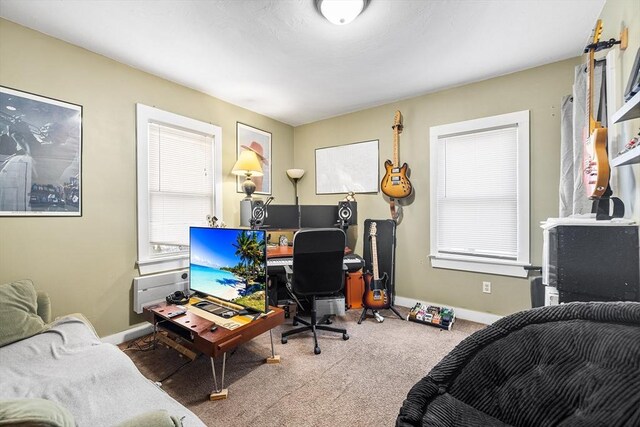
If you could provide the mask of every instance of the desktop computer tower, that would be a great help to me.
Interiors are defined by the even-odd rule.
[[[558,289],[558,302],[563,303],[575,301],[640,301],[640,251],[638,233],[638,226],[616,225],[559,225],[549,230],[548,245],[548,284]]]
[[[395,259],[396,237],[396,222],[390,219],[379,220],[371,219],[366,219],[364,223],[363,242],[363,256],[365,263],[364,271],[373,272],[373,264],[371,246],[371,227],[372,223],[376,223],[376,231],[375,235],[378,259],[378,270],[381,278],[385,272],[388,276],[387,283],[387,290],[391,293],[392,297],[391,304],[395,296]]]

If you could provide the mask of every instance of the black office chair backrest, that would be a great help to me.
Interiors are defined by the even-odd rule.
[[[316,229],[302,229],[295,234],[293,242],[293,291],[302,295],[324,295],[336,293],[342,289],[344,277],[343,262],[346,240],[346,235],[340,228],[320,228]]]

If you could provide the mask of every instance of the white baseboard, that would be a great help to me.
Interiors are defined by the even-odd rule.
[[[101,342],[117,345],[121,344],[127,341],[135,339],[153,332],[153,325],[146,322],[121,332],[101,338]]]
[[[153,325],[148,323],[144,323],[121,332],[101,338],[102,342],[118,345],[124,342],[135,339],[153,332]],[[503,317],[495,314],[480,312],[461,308],[446,306],[454,309],[456,318],[462,319],[484,324],[491,324]],[[404,307],[411,308],[418,302],[423,304],[440,306],[440,304],[413,299],[400,296],[395,296],[395,304]]]
[[[449,308],[453,308],[456,318],[489,325],[502,318],[504,316],[501,316],[489,313],[475,311],[462,308],[446,306]],[[399,296],[395,295],[395,304],[403,307],[412,308],[415,304],[419,302],[423,304],[430,305],[441,306],[442,304],[433,303]]]

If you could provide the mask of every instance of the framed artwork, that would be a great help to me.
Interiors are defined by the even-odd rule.
[[[379,186],[379,140],[373,140],[338,146],[315,149],[316,194],[338,194],[351,192],[358,193],[377,193]]]
[[[81,172],[82,146],[82,106],[34,94],[0,86],[0,216],[82,216]]]
[[[250,150],[256,153],[261,162],[263,173],[262,177],[253,176],[252,180],[256,185],[256,189],[254,194],[260,194],[269,195],[272,193],[271,164],[271,144],[272,134],[245,124],[237,122],[236,136],[237,140],[237,159],[243,150]],[[242,187],[242,183],[246,178],[238,176],[237,181],[237,192],[243,192]]]

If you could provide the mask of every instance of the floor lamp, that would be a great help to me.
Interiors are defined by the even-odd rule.
[[[298,181],[302,178],[305,172],[303,169],[289,169],[286,171],[289,178],[293,180],[294,184],[295,200],[295,205],[299,205],[298,200],[297,185]]]

